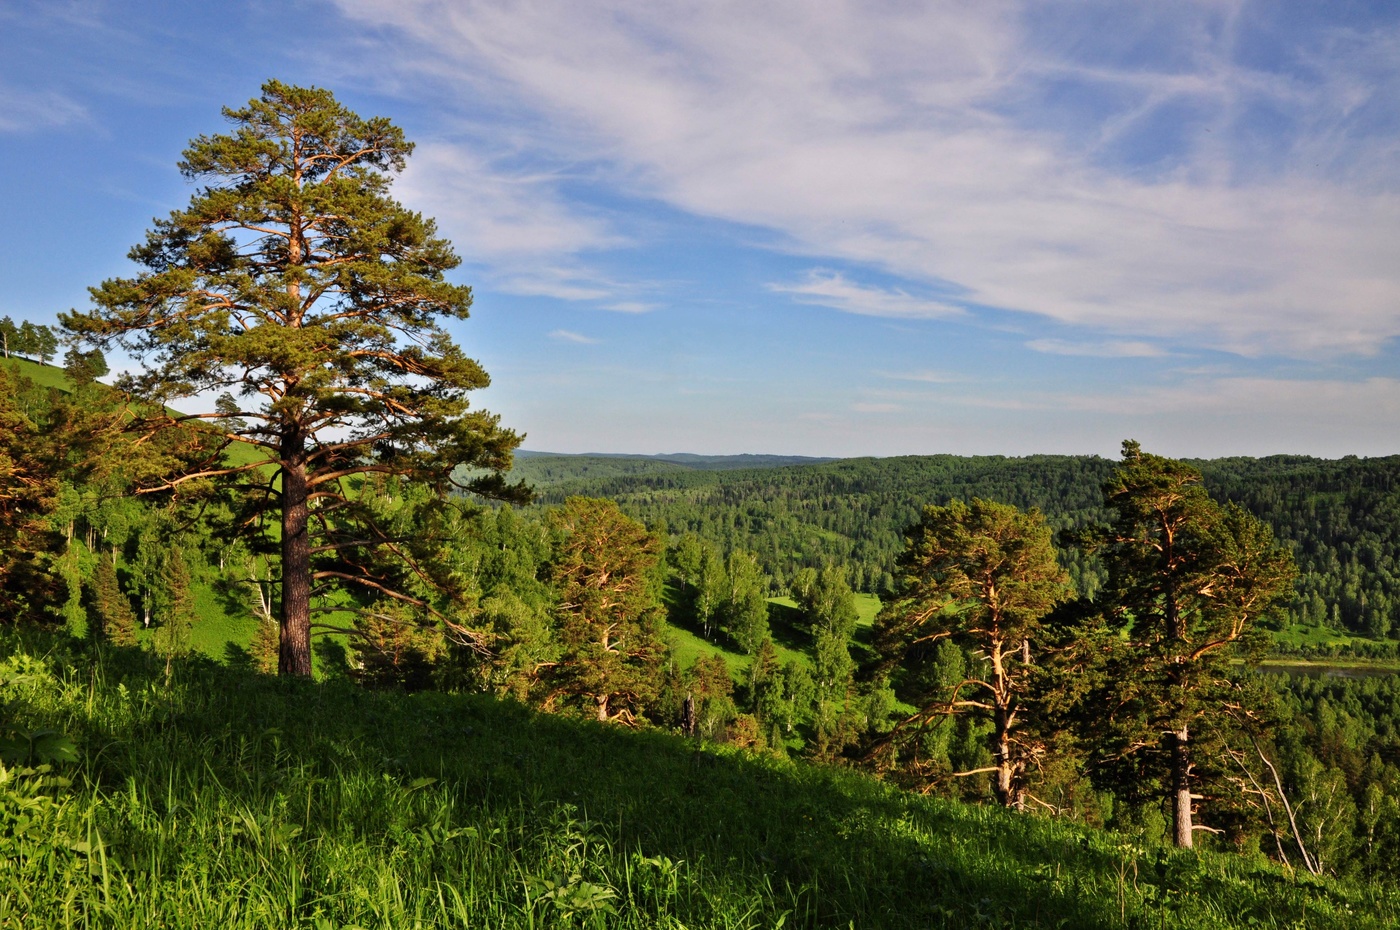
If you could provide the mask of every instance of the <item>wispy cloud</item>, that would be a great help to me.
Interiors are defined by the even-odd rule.
[[[1113,340],[1091,342],[1073,342],[1060,339],[1047,338],[1029,341],[1024,345],[1036,352],[1059,355],[1112,358],[1159,357],[1168,354],[1158,346],[1143,341]]]
[[[1006,2],[871,7],[863,2],[670,5],[614,0],[606,9],[552,0],[527,5],[411,0],[389,7],[370,0],[338,0],[348,14],[411,37],[436,66],[493,82],[543,120],[540,145],[605,164],[633,191],[684,210],[779,231],[796,251],[877,267],[910,281],[958,285],[967,302],[1044,316],[1126,342],[1160,338],[1248,354],[1370,354],[1400,331],[1400,178],[1396,164],[1397,29],[1379,26],[1361,38],[1344,28],[1306,24],[1287,34],[1272,71],[1234,52],[1241,19],[1218,3],[1114,7]],[[872,293],[835,275],[788,288],[797,297],[851,312],[919,318],[949,310],[898,292]]]
[[[1030,396],[960,395],[943,398],[944,403],[979,408],[1029,412],[1085,413],[1147,421],[1165,416],[1193,418],[1237,417],[1300,427],[1300,432],[1326,421],[1334,425],[1370,423],[1387,433],[1400,426],[1400,379],[1378,378],[1355,380],[1215,376],[1194,378],[1181,383],[1106,392],[1038,392]]]
[[[774,292],[789,295],[799,302],[823,306],[854,314],[891,318],[914,319],[937,319],[964,315],[964,311],[950,304],[918,298],[903,291],[856,284],[837,272],[814,270],[809,273],[803,282],[792,284],[769,283],[768,289]]]
[[[17,88],[0,82],[0,132],[25,132],[59,127],[87,119],[87,111],[82,105],[55,91]]]
[[[881,413],[890,413],[897,412],[903,409],[900,404],[888,403],[859,402],[851,404],[850,409],[858,413],[876,414]]]
[[[1224,377],[1177,385],[1108,394],[1060,395],[1051,405],[1085,412],[1143,417],[1167,415],[1256,417],[1281,424],[1290,424],[1310,432],[1329,423],[1333,429],[1345,423],[1370,423],[1389,433],[1400,423],[1400,379],[1374,378],[1361,380]]]
[[[468,261],[488,264],[495,286],[512,293],[552,297],[567,300],[596,300],[610,297],[615,292],[576,257],[583,253],[615,248],[628,242],[603,219],[586,213],[567,201],[558,190],[560,179],[553,172],[513,167],[506,158],[493,159],[467,145],[438,140],[418,146],[406,172],[395,183],[395,195],[408,205],[432,214]]]
[[[602,309],[618,313],[631,314],[643,314],[651,312],[659,308],[660,304],[636,301],[621,301],[602,305]]]
[[[938,384],[944,384],[957,383],[966,379],[960,376],[940,371],[930,370],[903,372],[879,371],[874,372],[877,376],[891,380]]]
[[[548,336],[552,339],[563,342],[585,345],[599,344],[600,340],[569,330],[559,329],[550,332]]]
[[[609,283],[601,280],[587,268],[574,264],[562,266],[551,266],[543,262],[519,261],[496,267],[491,281],[498,290],[516,295],[545,297],[569,301],[594,301],[610,297],[613,292]]]

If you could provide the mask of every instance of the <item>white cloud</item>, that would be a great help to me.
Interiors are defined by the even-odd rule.
[[[948,304],[917,298],[901,290],[891,290],[852,283],[839,273],[813,270],[804,281],[797,284],[768,284],[769,291],[790,295],[799,302],[829,307],[849,313],[879,317],[913,319],[930,319],[964,315],[964,310]]]
[[[575,266],[552,267],[544,264],[532,264],[527,261],[520,261],[517,266],[514,262],[503,269],[497,268],[493,280],[494,285],[503,292],[525,296],[538,296],[570,301],[590,301],[609,297],[613,293],[608,283],[600,281],[586,269]]]
[[[418,145],[408,167],[395,183],[395,193],[404,203],[426,209],[472,256],[499,257],[550,255],[613,247],[627,242],[598,219],[582,216],[557,193],[559,178],[550,172],[516,170],[496,162],[473,149],[438,140]]]
[[[548,334],[549,338],[559,341],[576,344],[589,345],[598,344],[600,340],[567,330],[560,329],[552,331]]]
[[[611,230],[604,220],[580,213],[558,193],[558,177],[549,172],[517,170],[493,160],[467,146],[438,141],[418,145],[407,169],[395,183],[394,194],[407,205],[434,217],[468,262],[488,262],[496,286],[510,293],[553,297],[566,300],[592,300],[610,297],[614,290],[574,258],[579,253],[617,247],[628,241]]]
[[[1004,396],[973,394],[948,395],[940,399],[945,404],[1024,412],[1070,412],[1143,419],[1171,416],[1206,418],[1237,417],[1257,420],[1259,425],[1279,424],[1284,429],[1298,428],[1300,433],[1308,432],[1303,425],[1327,422],[1355,427],[1369,423],[1373,431],[1390,436],[1400,427],[1400,379],[1376,378],[1361,380],[1209,376],[1188,379],[1180,383],[1098,393],[1042,392]]]
[[[633,314],[641,314],[648,313],[658,308],[660,304],[636,301],[621,301],[601,306],[603,309],[618,313]]]
[[[1255,418],[1289,428],[1315,427],[1322,424],[1370,424],[1374,429],[1391,436],[1400,424],[1400,379],[1374,378],[1358,381],[1330,379],[1299,379],[1224,377],[1141,391],[1096,395],[1065,395],[1047,406],[1106,414],[1122,414],[1141,417],[1166,415],[1225,416]]]
[[[897,412],[903,409],[900,405],[891,403],[881,403],[859,402],[851,404],[850,409],[858,413],[888,413]]]
[[[1364,114],[1386,104],[1399,72],[1390,33],[1347,42],[1344,33],[1299,34],[1290,52],[1313,72],[1267,73],[1239,64],[1231,50],[1238,22],[1208,3],[1058,9],[1055,30],[1033,29],[1034,5],[1012,2],[873,5],[861,2],[656,4],[627,0],[598,3],[411,0],[390,6],[368,0],[339,0],[349,15],[412,36],[437,73],[457,75],[465,88],[491,83],[544,120],[537,143],[553,152],[612,165],[620,183],[684,210],[780,231],[796,251],[874,265],[913,281],[957,284],[968,302],[1032,313],[1134,341],[1157,336],[1244,353],[1371,354],[1400,331],[1400,202],[1394,129]],[[604,233],[566,210],[556,231],[546,222],[504,222],[506,240],[578,242]],[[913,297],[811,293],[849,311],[911,316]],[[1074,81],[1087,112],[1074,113],[1051,91]],[[1147,141],[1162,153],[1154,162],[1134,162],[1132,144]],[[1253,127],[1264,114],[1283,128],[1261,139]]]
[[[1058,355],[1115,358],[1148,357],[1160,357],[1168,354],[1159,347],[1143,341],[1110,340],[1097,342],[1074,342],[1058,339],[1047,338],[1029,341],[1024,345],[1036,352]]]

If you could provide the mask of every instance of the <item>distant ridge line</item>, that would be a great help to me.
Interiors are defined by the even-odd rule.
[[[606,459],[622,461],[641,461],[661,463],[699,470],[739,470],[747,468],[764,468],[822,464],[839,461],[840,457],[823,457],[749,453],[730,455],[705,455],[693,453],[639,454],[629,453],[559,453],[535,450],[517,450],[514,455],[519,459]]]

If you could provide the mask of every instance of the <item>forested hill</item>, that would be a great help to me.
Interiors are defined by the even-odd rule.
[[[702,455],[690,453],[678,453],[654,455],[596,454],[562,454],[519,449],[515,454],[517,473],[528,476],[532,484],[541,485],[582,477],[599,477],[619,475],[666,474],[687,470],[718,471],[769,468],[816,464],[838,461],[832,458],[754,454],[722,455]]]
[[[1323,623],[1377,637],[1392,635],[1400,628],[1400,475],[1400,457],[1323,460],[1298,456],[1276,456],[1262,459],[1232,458],[1198,463],[1214,496],[1236,501],[1271,524],[1279,538],[1292,544],[1301,574],[1295,617],[1306,622]]]
[[[534,455],[520,459],[515,474],[535,484],[542,503],[556,503],[573,494],[617,499],[625,511],[650,523],[664,522],[671,533],[692,531],[727,548],[754,550],[780,585],[801,565],[847,564],[855,587],[878,592],[889,582],[889,572],[906,528],[926,504],[976,496],[1043,510],[1057,530],[1069,529],[1104,518],[1099,488],[1115,464],[1097,456],[964,457],[947,455],[848,459],[722,470],[692,466],[675,458]],[[1298,456],[1196,460],[1214,497],[1236,501],[1269,523],[1294,549],[1301,573],[1293,619],[1376,636],[1388,636],[1400,623],[1400,457],[1327,460]],[[1092,593],[1099,581],[1097,568],[1069,549],[1061,552],[1079,588]]]

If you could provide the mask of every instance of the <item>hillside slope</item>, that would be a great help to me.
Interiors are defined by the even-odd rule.
[[[1381,928],[1400,920],[1395,893],[1292,875],[1242,857],[1141,848],[1139,841],[1053,821],[913,796],[846,772],[708,748],[657,732],[634,732],[533,713],[521,706],[473,695],[368,693],[343,682],[288,682],[204,661],[178,667],[168,681],[162,666],[137,650],[88,652],[75,640],[0,630],[0,691],[11,762],[34,746],[61,757],[62,746],[36,732],[53,727],[77,741],[76,760],[57,763],[71,789],[8,769],[0,777],[0,926],[299,927],[951,928],[984,927]]]
[[[12,373],[29,380],[40,387],[54,388],[66,392],[71,388],[63,368],[53,365],[43,364],[16,356],[12,356],[7,359],[0,358],[0,364],[6,365]]]

